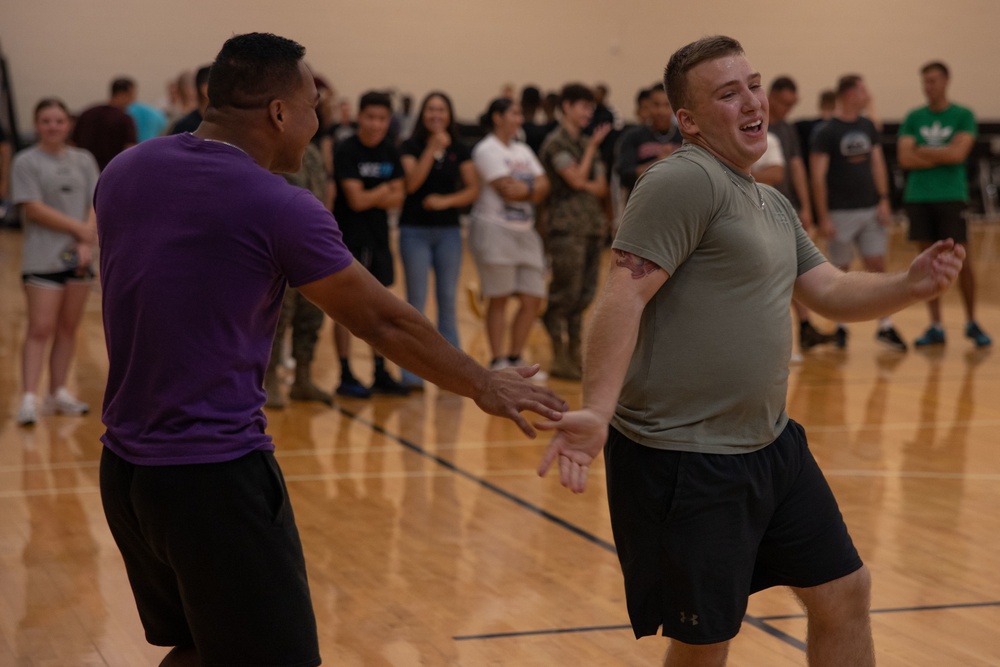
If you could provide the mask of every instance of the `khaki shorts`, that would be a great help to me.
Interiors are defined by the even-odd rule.
[[[484,298],[490,298],[522,294],[532,296],[544,297],[546,293],[545,275],[543,270],[534,266],[524,265],[478,264],[481,292]]]

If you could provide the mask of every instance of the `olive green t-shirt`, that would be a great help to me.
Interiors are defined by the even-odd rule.
[[[746,453],[765,446],[776,439],[787,422],[785,407],[789,358],[792,350],[790,304],[795,278],[826,261],[805,233],[789,201],[771,187],[756,184],[749,176],[735,172],[702,148],[688,144],[642,174],[629,200],[613,247],[652,261],[669,273],[669,279],[647,305],[641,317],[638,338],[612,424],[632,440],[654,448],[722,454]]]

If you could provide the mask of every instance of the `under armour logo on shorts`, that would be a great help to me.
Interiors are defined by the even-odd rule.
[[[682,624],[689,623],[693,626],[699,625],[697,614],[688,614],[682,611],[680,614],[680,621]]]

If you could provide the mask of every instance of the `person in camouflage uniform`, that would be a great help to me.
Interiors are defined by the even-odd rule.
[[[576,83],[564,86],[561,96],[562,122],[543,142],[539,156],[551,183],[548,211],[546,248],[550,257],[552,274],[543,321],[552,340],[553,358],[550,376],[578,381],[582,376],[580,351],[582,315],[596,293],[600,256],[607,230],[607,221],[601,201],[608,189],[605,169],[599,155],[599,146],[610,130],[610,125],[599,125],[590,137],[582,133],[590,122],[594,109],[594,93],[584,85]]]
[[[289,324],[292,330],[292,357],[295,361],[295,376],[288,398],[304,401],[318,401],[332,406],[332,395],[314,386],[311,376],[311,368],[318,334],[324,319],[323,311],[299,293],[295,288],[287,287],[285,294],[265,377],[264,387],[267,395],[266,406],[270,408],[282,408],[286,405],[280,390],[280,383],[277,377],[277,368],[280,364],[283,344]],[[290,184],[310,190],[319,200],[323,202],[327,179],[321,152],[314,144],[309,143],[303,157],[301,169],[294,174],[283,174]]]

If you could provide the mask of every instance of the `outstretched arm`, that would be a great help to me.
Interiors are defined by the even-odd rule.
[[[528,410],[556,423],[568,406],[548,389],[526,379],[538,371],[538,367],[489,371],[463,352],[447,343],[430,322],[416,310],[384,288],[373,276],[355,261],[347,268],[317,281],[299,287],[301,293],[354,334],[395,362],[443,388],[473,399],[487,413],[512,419],[529,437],[534,437],[535,432],[520,412]]]
[[[608,425],[613,414],[631,357],[637,341],[639,323],[646,304],[667,280],[668,274],[655,263],[628,252],[615,249],[611,269],[590,321],[584,354],[583,409],[566,413],[560,421],[543,421],[535,424],[540,430],[556,430],[539,466],[539,475],[544,475],[558,458],[561,484],[576,493],[584,492],[591,463],[597,456],[605,443]]]
[[[844,272],[825,262],[803,274],[796,280],[794,295],[796,299],[818,313],[831,319],[845,322],[866,320],[888,315],[914,303],[934,298],[946,290],[957,279],[966,254],[964,248],[949,239],[937,242],[914,259],[907,271],[894,273]]]

